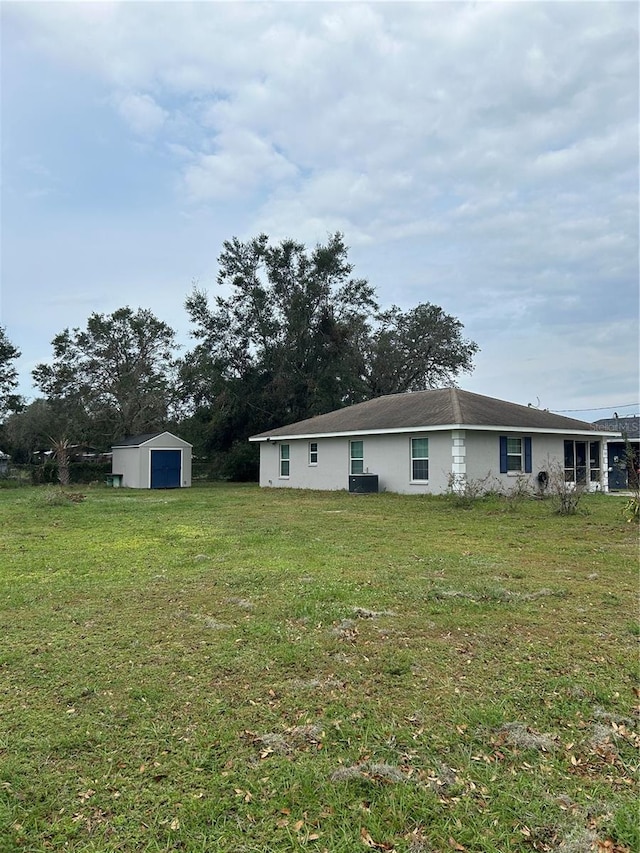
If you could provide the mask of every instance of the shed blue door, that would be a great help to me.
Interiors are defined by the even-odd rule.
[[[151,488],[176,488],[180,487],[181,479],[181,450],[151,450]]]

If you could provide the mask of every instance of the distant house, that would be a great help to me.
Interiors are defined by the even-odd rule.
[[[526,477],[534,487],[552,463],[563,468],[566,481],[586,485],[592,490],[608,490],[606,432],[582,421],[453,388],[448,388],[381,397],[252,436],[249,440],[260,444],[260,486],[334,490],[369,491],[384,490],[399,493],[444,493],[450,488],[461,488],[465,482],[491,478],[494,484],[510,490],[518,477]]]
[[[112,472],[113,483],[124,487],[146,489],[191,487],[192,445],[169,432],[164,431],[124,438],[112,447]]]
[[[108,462],[110,459],[110,454],[103,453],[95,448],[85,444],[71,444],[66,447],[68,462]],[[38,451],[34,453],[34,458],[39,461],[44,462],[50,461],[54,458],[55,454],[54,450],[50,449],[43,451]]]
[[[640,454],[640,417],[616,417],[598,420],[593,425],[596,429],[608,432],[605,439],[608,459],[608,486],[611,491],[624,490],[633,484],[633,477],[637,483]],[[627,455],[630,446],[635,458],[630,460]]]

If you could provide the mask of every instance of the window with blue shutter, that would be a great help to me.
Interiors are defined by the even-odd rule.
[[[528,473],[532,473],[532,441],[530,436],[525,438],[500,436],[500,473],[518,473],[523,472]]]
[[[500,473],[507,473],[508,469],[507,464],[507,436],[500,436]]]

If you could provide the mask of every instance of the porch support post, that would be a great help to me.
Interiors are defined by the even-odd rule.
[[[600,439],[601,455],[601,488],[603,492],[609,492],[609,462],[608,443],[606,440]]]

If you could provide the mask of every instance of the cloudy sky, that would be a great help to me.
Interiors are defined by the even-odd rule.
[[[67,326],[84,326],[90,312],[111,312],[124,305],[148,308],[175,328],[186,347],[191,346],[184,301],[194,281],[215,292],[216,261],[224,239],[267,233],[274,241],[290,236],[311,246],[342,230],[357,274],[375,285],[381,305],[408,308],[429,300],[460,319],[480,348],[474,373],[459,380],[467,390],[586,417],[638,413],[638,10],[635,2],[468,3],[212,2],[5,2],[2,13],[2,248],[0,322],[20,350],[21,391],[33,398],[30,370],[51,357],[51,338]]]

